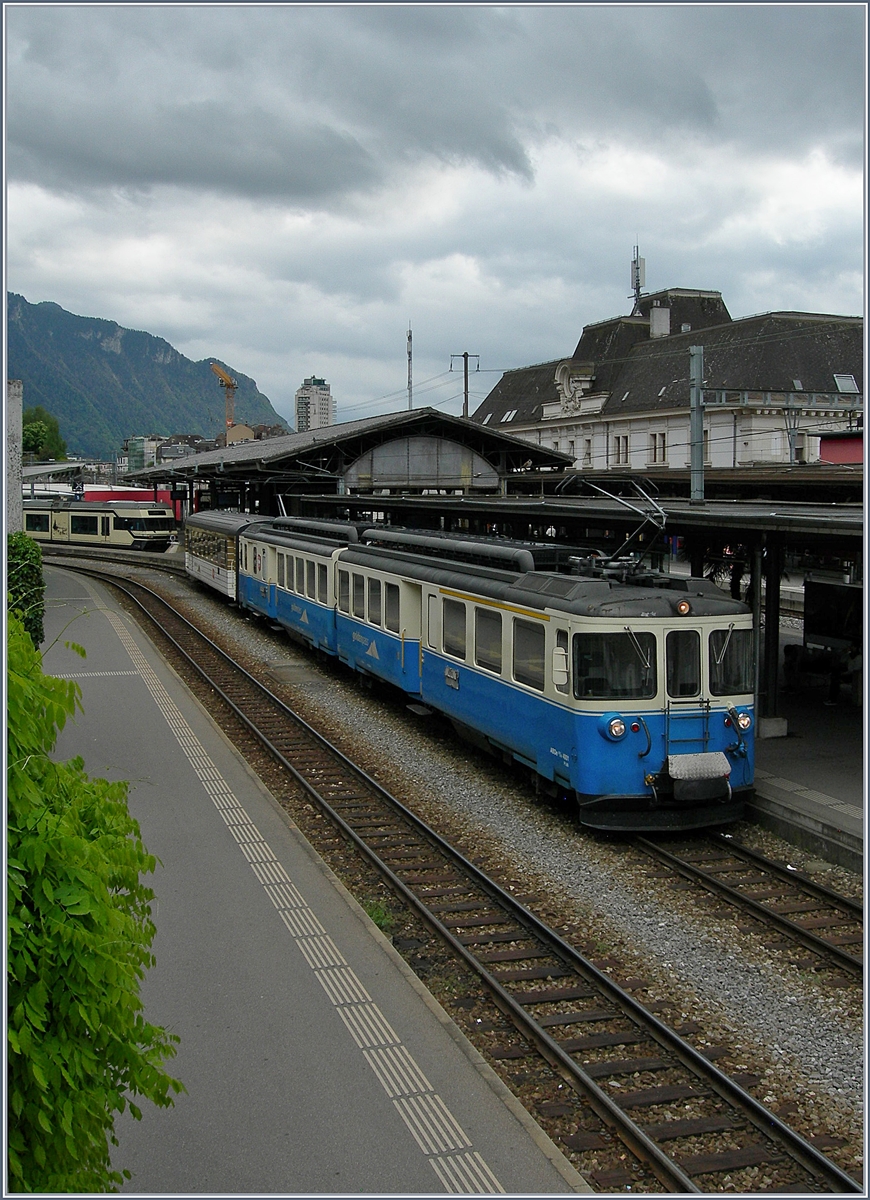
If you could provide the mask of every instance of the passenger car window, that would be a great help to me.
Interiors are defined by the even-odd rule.
[[[306,564],[307,582],[307,596],[312,599],[316,599],[316,564],[309,559]]]
[[[544,682],[545,629],[542,624],[515,619],[513,626],[513,676],[516,681],[538,690],[543,690]]]
[[[444,651],[454,657],[465,660],[466,654],[466,607],[464,603],[444,598],[442,612],[443,629],[442,634],[442,644]]]
[[[354,573],[352,578],[353,590],[353,615],[363,620],[365,619],[365,580],[364,576]]]
[[[326,605],[328,602],[328,578],[326,564],[317,564],[318,586],[318,599],[320,603]]]
[[[25,527],[27,531],[40,532],[49,532],[49,518],[48,514],[30,513],[25,514]]]
[[[305,596],[305,559],[297,557],[295,560],[295,590],[299,596]]]
[[[502,616],[500,612],[485,608],[476,608],[475,613],[475,664],[500,674],[502,666]]]
[[[349,588],[349,572],[345,570],[338,570],[338,606],[339,610],[345,613],[349,613],[350,609]]]
[[[389,583],[385,583],[385,626],[388,630],[398,633],[400,628],[399,585]]]
[[[279,552],[277,554],[277,585],[283,588],[285,584],[285,555]]]
[[[381,615],[381,582],[377,579],[369,579],[368,584],[368,619],[370,623],[380,626],[382,618]]]

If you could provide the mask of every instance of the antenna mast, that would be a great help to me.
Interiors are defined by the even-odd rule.
[[[413,407],[412,376],[412,333],[410,319],[407,334],[408,380],[407,378],[408,401],[408,408],[410,411]]]
[[[639,256],[639,246],[634,246],[634,255],[631,266],[632,274],[631,280],[632,294],[634,298],[634,307],[632,315],[638,315],[640,310],[641,290],[645,285],[645,259]]]

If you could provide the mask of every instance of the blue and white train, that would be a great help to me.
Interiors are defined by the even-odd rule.
[[[571,574],[536,569],[535,546],[332,522],[206,511],[189,517],[184,530],[187,573],[284,627],[293,636],[362,673],[390,683],[415,700],[447,716],[468,741],[528,768],[540,789],[576,798],[582,825],[618,831],[668,831],[710,827],[738,820],[754,780],[754,655],[751,611],[708,581],[644,571],[635,564],[581,555],[571,559]]]

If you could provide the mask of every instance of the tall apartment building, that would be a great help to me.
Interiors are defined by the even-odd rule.
[[[295,425],[298,433],[336,424],[335,399],[331,396],[329,384],[323,379],[315,377],[305,378],[303,385],[295,392]]]

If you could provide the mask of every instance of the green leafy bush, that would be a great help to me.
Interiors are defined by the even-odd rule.
[[[81,699],[78,684],[43,675],[40,658],[20,620],[10,614],[8,625],[8,875],[7,880],[8,1179],[12,1192],[111,1193],[130,1174],[112,1169],[109,1144],[116,1145],[114,1117],[128,1106],[134,1118],[142,1114],[131,1098],[137,1096],[167,1107],[183,1086],[165,1072],[162,1061],[173,1056],[178,1038],[144,1020],[138,987],[153,959],[150,949],[155,931],[149,910],[153,892],[141,884],[139,876],[154,869],[155,859],[147,853],[127,805],[127,784],[88,778],[80,758],[58,764],[49,758],[58,733]]]
[[[36,648],[44,639],[43,619],[44,615],[44,582],[42,552],[38,543],[22,532],[7,534],[7,604],[10,612],[16,613],[22,621]]]

